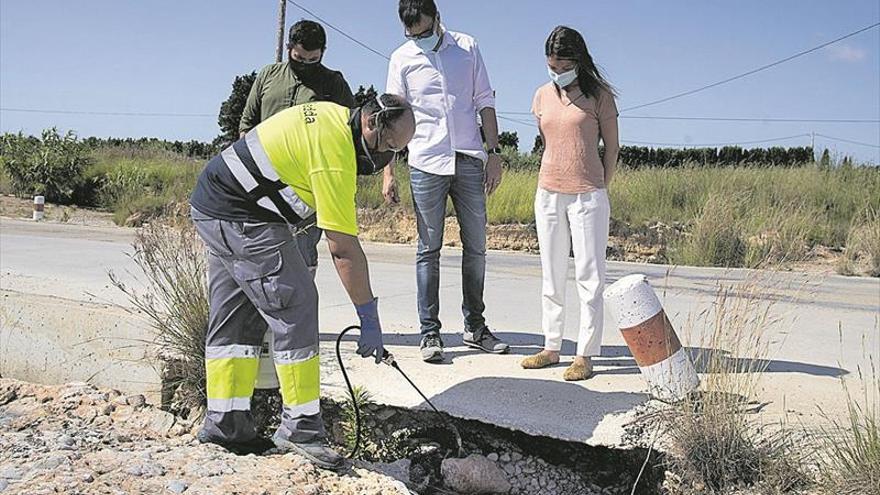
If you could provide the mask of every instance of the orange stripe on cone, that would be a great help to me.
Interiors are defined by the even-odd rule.
[[[622,334],[635,360],[639,367],[645,367],[654,365],[667,359],[682,348],[681,344],[671,324],[663,311],[662,311],[646,321],[632,328],[621,329]]]

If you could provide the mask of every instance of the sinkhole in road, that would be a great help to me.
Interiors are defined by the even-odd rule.
[[[489,460],[490,469],[510,483],[508,494],[588,495],[597,494],[629,494],[633,493],[649,495],[660,493],[664,475],[663,454],[644,448],[611,448],[533,435],[480,421],[460,419],[446,415],[442,417],[430,410],[399,408],[366,401],[361,405],[362,421],[362,447],[358,457],[370,468],[384,472],[404,482],[414,491],[421,494],[461,493],[452,488],[441,467],[443,460],[458,455],[455,437],[446,424],[450,420],[461,433],[464,456],[481,455],[483,465]],[[353,413],[347,401],[337,401],[325,398],[321,401],[324,422],[331,441],[343,452],[353,443]],[[262,390],[255,395],[252,408],[261,434],[271,436],[280,421],[280,396],[274,391]]]

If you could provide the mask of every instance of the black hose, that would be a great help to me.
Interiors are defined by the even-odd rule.
[[[355,443],[351,451],[346,457],[353,460],[360,448],[361,440],[361,416],[358,402],[352,385],[342,359],[340,347],[343,337],[350,331],[355,329],[360,330],[360,326],[356,325],[351,325],[341,331],[336,340],[336,344],[335,348],[337,361],[348,389],[352,407],[355,413]],[[382,361],[397,370],[404,378],[418,393],[423,399],[444,421],[449,427],[455,437],[458,450],[456,455],[460,458],[463,454],[463,449],[461,435],[457,428],[448,417],[439,411],[414,383],[403,371],[390,353],[385,350],[385,355]]]
[[[352,385],[342,360],[340,348],[341,342],[346,333],[355,329],[360,330],[360,326],[356,325],[352,325],[342,330],[337,338],[335,348],[337,361],[345,381],[350,397],[352,407],[355,413],[355,443],[353,449],[347,455],[348,459],[353,459],[359,450],[361,441],[361,419],[359,405]]]

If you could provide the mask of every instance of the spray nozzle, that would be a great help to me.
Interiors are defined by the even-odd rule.
[[[381,359],[381,362],[385,364],[393,367],[395,364],[395,359],[393,355],[388,351],[384,349],[383,355]]]

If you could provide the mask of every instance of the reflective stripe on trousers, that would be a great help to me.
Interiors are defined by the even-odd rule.
[[[207,386],[207,406],[209,411],[227,412],[232,411],[248,411],[258,368],[259,346],[254,346],[234,344],[219,346],[206,346],[205,354]]]

